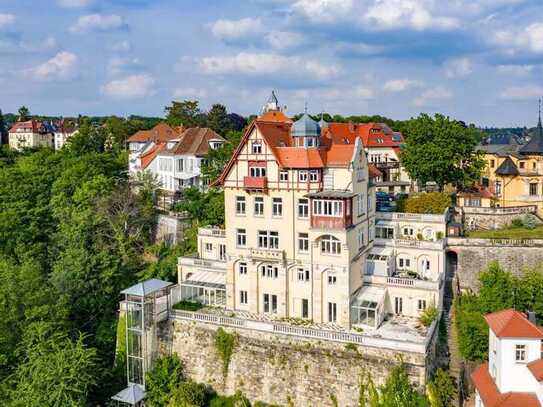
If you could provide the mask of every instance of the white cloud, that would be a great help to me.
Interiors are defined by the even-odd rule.
[[[41,42],[40,47],[42,50],[46,50],[53,49],[57,48],[58,44],[56,38],[52,36],[49,36]]]
[[[124,71],[128,69],[134,69],[140,67],[140,62],[138,58],[130,58],[114,57],[109,60],[108,65],[108,71],[110,75],[117,75]]]
[[[395,93],[396,92],[403,92],[410,89],[421,86],[422,84],[420,81],[407,79],[395,79],[385,82],[383,89],[386,91]]]
[[[73,78],[76,74],[78,62],[78,57],[72,53],[63,51],[58,53],[52,58],[40,65],[36,67],[25,70],[25,74],[30,77],[37,80],[44,81],[65,80]]]
[[[519,76],[526,75],[532,72],[535,66],[531,65],[501,65],[497,67],[498,73],[502,74]]]
[[[186,88],[176,88],[174,92],[173,97],[178,99],[197,98],[203,98],[207,97],[208,94],[206,89],[200,88],[195,88],[190,87]]]
[[[58,0],[58,4],[62,7],[69,8],[79,8],[86,7],[93,3],[93,0]]]
[[[15,15],[11,14],[4,14],[0,13],[0,29],[1,29],[5,27],[14,23],[16,19]]]
[[[101,92],[107,96],[117,98],[141,98],[155,94],[154,87],[155,82],[154,78],[146,74],[142,74],[140,75],[133,75],[122,79],[114,80],[101,87]]]
[[[451,91],[443,87],[439,86],[434,88],[429,89],[424,92],[418,97],[414,100],[414,105],[418,107],[426,106],[434,101],[450,99],[453,96]]]
[[[296,32],[280,31],[273,31],[266,35],[266,39],[272,48],[280,50],[289,48],[294,47],[299,45],[303,42],[304,38],[302,34]]]
[[[529,86],[524,86],[510,87],[504,90],[500,95],[502,99],[511,100],[524,100],[540,98],[543,94],[543,87],[539,86]]]
[[[504,47],[506,52],[510,54],[516,51],[538,53],[543,53],[543,23],[534,23],[526,27],[519,31],[505,30],[496,32],[492,40],[497,44]]]
[[[465,57],[463,58],[454,59],[446,61],[443,65],[444,72],[447,77],[452,79],[457,78],[463,78],[469,76],[473,71],[472,61],[469,58]]]
[[[369,7],[364,18],[372,24],[371,28],[376,30],[389,29],[408,28],[420,31],[430,29],[448,30],[459,27],[459,23],[455,18],[433,15],[432,10],[433,2],[428,0],[375,0],[373,5]]]
[[[230,40],[243,38],[252,36],[257,34],[263,30],[261,19],[246,18],[238,20],[231,20],[221,19],[212,24],[211,29],[212,34],[216,37],[222,39]]]
[[[111,50],[117,52],[129,52],[131,49],[131,44],[129,41],[125,40],[120,42],[119,42],[111,46]]]
[[[310,20],[316,22],[330,23],[335,21],[339,18],[347,17],[353,8],[353,0],[298,0],[292,6],[293,10]]]
[[[230,56],[217,56],[205,57],[201,59],[200,64],[206,74],[222,74],[235,73],[247,75],[263,75],[289,72],[304,75],[309,75],[316,79],[326,79],[337,75],[341,69],[335,65],[323,64],[319,61],[298,57],[290,57],[269,53],[255,53],[241,52],[236,55]]]
[[[124,21],[122,17],[117,15],[110,15],[92,14],[88,15],[79,17],[75,24],[69,28],[70,32],[77,33],[82,33],[92,31],[108,31],[121,28],[125,25]]]

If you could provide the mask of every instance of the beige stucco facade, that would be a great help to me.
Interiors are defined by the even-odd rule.
[[[49,133],[44,133],[28,131],[21,131],[18,130],[14,131],[10,131],[9,136],[9,147],[16,150],[20,150],[24,148],[31,148],[46,147],[53,148],[53,134]]]

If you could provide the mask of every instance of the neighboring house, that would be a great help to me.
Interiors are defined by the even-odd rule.
[[[128,139],[130,151],[129,169],[132,174],[141,171],[148,171],[156,176],[165,192],[173,194],[181,189],[193,186],[203,188],[207,186],[207,181],[202,178],[201,173],[202,163],[210,149],[217,149],[225,142],[224,138],[208,128],[190,128],[186,129],[178,128],[174,129],[162,122],[149,131],[140,131]]]
[[[543,128],[540,115],[538,124],[529,141],[525,144],[518,144],[513,137],[510,144],[487,144],[479,146],[484,155],[486,166],[480,181],[480,186],[486,190],[483,194],[470,194],[465,206],[476,206],[480,202],[482,206],[490,205],[498,207],[514,207],[532,205],[538,206],[538,215],[543,216]],[[493,196],[488,196],[489,191]]]
[[[16,150],[20,150],[24,148],[32,148],[45,147],[54,148],[54,128],[50,123],[34,120],[27,120],[29,121],[17,122],[9,129],[9,147]]]
[[[419,314],[433,304],[440,310],[445,272],[444,239],[446,220],[445,215],[429,215],[376,213],[374,176],[382,174],[368,162],[361,136],[355,131],[346,131],[343,125],[316,123],[307,113],[294,123],[284,115],[275,98],[249,127],[217,183],[225,192],[225,228],[203,228],[199,230],[198,243],[200,259],[179,258],[179,280],[182,298],[265,319],[294,319],[342,330],[363,330],[382,338],[421,341]]]
[[[54,131],[54,147],[57,151],[61,149],[69,138],[73,136],[78,133],[78,127],[76,123],[72,121],[64,120],[66,119],[61,119],[56,125]]]
[[[476,396],[475,407],[543,407],[543,367],[542,350],[543,330],[530,320],[523,313],[510,309],[486,315],[485,319],[489,327],[489,361],[476,369],[471,376],[476,389]]]

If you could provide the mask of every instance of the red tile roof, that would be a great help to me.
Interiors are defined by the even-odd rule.
[[[516,392],[500,393],[493,379],[490,375],[488,369],[488,363],[480,365],[472,374],[471,377],[485,406],[486,407],[542,407],[534,393],[526,393]]]
[[[371,164],[370,163],[368,167],[369,173],[369,177],[372,178],[377,178],[383,175],[382,171],[379,170],[375,165]]]
[[[158,153],[165,149],[166,145],[165,143],[161,143],[155,145],[148,151],[140,157],[141,163],[141,167],[142,169],[146,169],[154,159]]]
[[[537,338],[543,339],[543,331],[538,327],[527,319],[524,314],[515,310],[509,309],[485,315],[484,317],[487,323],[497,337]]]
[[[177,139],[181,135],[177,131],[173,129],[166,123],[163,122],[158,124],[150,130],[141,130],[136,133],[128,138],[128,142],[147,142],[151,141],[160,142],[164,142]]]
[[[530,362],[527,366],[530,371],[534,377],[538,382],[542,382],[543,380],[543,359],[541,359],[534,361]]]
[[[461,197],[479,197],[491,199],[495,197],[494,193],[493,188],[480,186],[476,186],[472,188],[464,191],[459,192],[457,195]]]
[[[41,127],[42,127],[42,123],[40,121],[34,120],[29,120],[27,121],[14,123],[12,127],[10,128],[9,132],[15,132],[20,129],[24,129],[26,131],[38,132]]]

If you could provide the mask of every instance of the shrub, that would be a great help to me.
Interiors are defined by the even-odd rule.
[[[519,217],[512,219],[511,225],[514,227],[523,227],[523,219]]]
[[[427,394],[431,407],[447,407],[451,405],[456,395],[456,387],[453,378],[445,371],[441,369],[438,369],[434,377],[427,385]]]
[[[522,221],[522,225],[526,228],[531,230],[536,228],[539,222],[535,216],[531,214],[527,214],[523,216]]]
[[[397,203],[397,210],[401,212],[428,214],[442,214],[451,204],[451,198],[449,194],[442,192],[430,192],[428,193],[419,193]]]
[[[170,401],[167,407],[204,407],[206,403],[206,385],[189,381],[181,383],[173,393]]]
[[[178,310],[193,311],[197,311],[200,309],[204,307],[201,303],[195,302],[185,301],[181,301],[173,306],[174,309]]]
[[[439,240],[443,239],[444,235],[443,232],[439,231],[436,234],[436,239]]]
[[[185,379],[182,364],[176,354],[169,356],[165,356],[157,359],[152,370],[147,373],[146,378],[146,398],[145,405],[151,407],[161,407],[166,406],[174,390],[178,388]]]
[[[217,396],[210,401],[209,407],[251,407],[250,401],[245,397],[241,391],[237,391],[234,396]],[[258,405],[255,403],[255,407]],[[266,404],[262,407],[267,406]]]
[[[430,305],[430,306],[426,308],[420,316],[419,320],[423,326],[427,327],[430,326],[435,319],[436,319],[438,315],[438,311],[436,307],[434,305]]]

